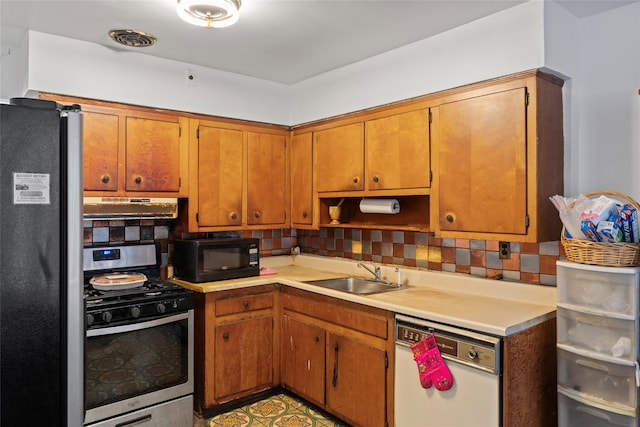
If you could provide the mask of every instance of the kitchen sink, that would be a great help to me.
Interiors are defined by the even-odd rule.
[[[316,285],[341,291],[355,294],[366,295],[392,291],[395,290],[401,289],[394,283],[386,281],[353,277],[342,277],[344,278],[325,279],[321,280],[305,281],[305,283]]]

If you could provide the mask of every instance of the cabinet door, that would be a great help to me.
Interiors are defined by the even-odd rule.
[[[83,111],[83,188],[88,191],[117,191],[118,187],[119,115],[102,113]]]
[[[386,351],[335,333],[327,333],[326,360],[327,377],[326,382],[326,402],[331,411],[342,417],[351,424],[362,426],[386,426],[386,363]]]
[[[439,228],[444,231],[526,234],[527,196],[527,145],[526,88],[522,87],[444,104],[439,107],[439,122],[436,130],[439,134],[438,149],[439,180],[438,193],[440,207],[439,212]]]
[[[143,191],[178,192],[180,188],[180,125],[177,118],[173,121],[138,117],[126,117],[126,191]]]
[[[291,150],[291,193],[292,205],[291,220],[293,224],[298,224],[311,225],[313,220],[312,215],[313,174],[312,163],[313,159],[312,142],[312,133],[307,133],[293,136]]]
[[[320,131],[314,133],[314,169],[316,173],[315,185],[318,192],[364,190],[364,128],[363,123],[356,123]]]
[[[199,129],[198,156],[198,206],[199,226],[242,225],[242,206],[243,148],[241,131],[205,126],[200,125]]]
[[[282,326],[281,376],[283,385],[300,396],[312,402],[320,405],[324,405],[325,357],[325,332],[322,328],[299,321],[284,314]]]
[[[273,316],[264,316],[231,323],[218,325],[215,329],[215,355],[214,370],[215,374],[214,395],[217,401],[224,401],[233,396],[266,388],[273,386]]]
[[[429,114],[427,109],[423,109],[368,121],[365,126],[366,142],[366,188],[371,190],[428,188],[430,184]]]
[[[248,132],[247,189],[247,223],[251,225],[280,224],[285,225],[287,217],[286,215],[288,202],[286,189],[287,185],[286,148],[284,136],[262,133]]]

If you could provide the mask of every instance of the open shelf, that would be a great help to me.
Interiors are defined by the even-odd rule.
[[[319,207],[320,211],[320,227],[376,229],[387,229],[417,231],[430,231],[429,196],[425,195],[402,196],[396,197],[380,197],[380,199],[391,198],[397,199],[400,205],[400,212],[396,214],[384,214],[362,213],[359,208],[359,204],[363,197],[345,197],[341,207],[340,224],[330,224],[329,206],[336,206],[340,201],[342,197],[323,197],[321,194]]]

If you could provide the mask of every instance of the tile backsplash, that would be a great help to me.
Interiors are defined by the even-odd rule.
[[[338,228],[322,228],[318,230],[284,229],[262,230],[248,230],[221,234],[260,238],[260,256],[289,255],[294,247],[299,247],[301,253],[305,253],[422,268],[437,271],[455,272],[477,276],[547,285],[556,285],[556,261],[561,257],[561,244],[557,241],[531,244],[527,243],[509,242],[510,256],[504,260],[500,258],[499,241],[436,238],[424,232]],[[127,220],[123,221],[84,221],[84,245],[91,245],[160,242],[164,266],[169,262],[170,242],[175,238],[184,236],[173,231],[173,222],[166,220]],[[189,234],[188,238],[205,237],[219,237],[220,233]]]

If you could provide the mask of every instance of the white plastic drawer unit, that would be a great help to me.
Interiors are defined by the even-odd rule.
[[[558,427],[638,427],[638,419],[635,414],[620,410],[614,406],[610,406],[587,401],[575,395],[571,391],[565,390],[560,385],[558,388]]]
[[[640,294],[638,288],[640,273],[640,268],[625,268],[603,267],[587,265],[562,261],[557,261],[557,293],[558,303],[582,306],[592,309],[621,314],[636,315],[639,305],[638,299]]]
[[[579,350],[590,351],[611,357],[616,357],[623,360],[634,361],[637,353],[637,341],[635,334],[637,327],[637,318],[629,316],[623,317],[610,317],[600,313],[584,312],[568,309],[558,302],[557,311],[557,343],[566,345]]]
[[[635,408],[637,404],[636,370],[635,363],[618,360],[611,358],[607,360],[603,358],[592,358],[580,353],[576,353],[558,346],[558,384],[582,394],[587,398],[592,397]]]

